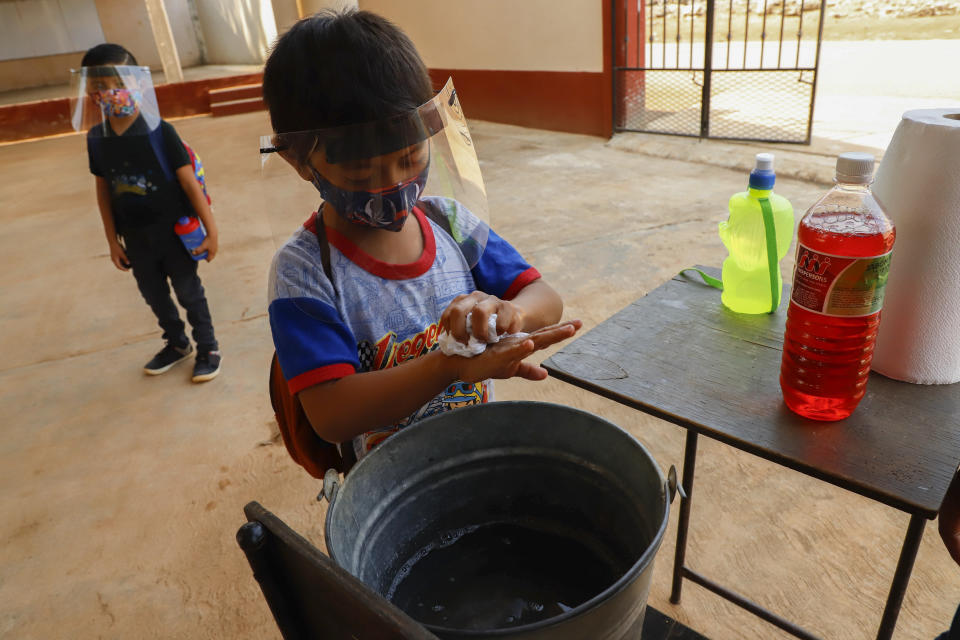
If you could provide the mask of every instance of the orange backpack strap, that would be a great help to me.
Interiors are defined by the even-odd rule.
[[[271,364],[269,385],[271,402],[283,441],[290,456],[316,478],[322,478],[327,469],[332,468],[345,472],[352,466],[353,459],[344,460],[335,444],[325,441],[316,434],[306,416],[300,401],[289,391],[289,387],[280,367],[276,353],[274,353]]]

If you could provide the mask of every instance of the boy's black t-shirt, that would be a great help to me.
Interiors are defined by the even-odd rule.
[[[176,168],[191,164],[190,158],[174,127],[162,119],[158,128],[151,133],[142,115],[121,135],[115,135],[108,121],[92,128],[88,133],[88,155],[90,172],[107,180],[110,188],[111,206],[117,232],[122,233],[160,223],[172,225],[183,215],[195,215],[188,199],[176,179]],[[161,144],[174,179],[168,180],[153,145]]]

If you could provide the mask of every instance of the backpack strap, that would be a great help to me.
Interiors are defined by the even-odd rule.
[[[453,237],[452,231],[448,217],[442,213],[439,209],[432,205],[428,201],[420,200],[417,204],[427,217],[437,224],[449,235]]]
[[[326,226],[323,219],[323,203],[317,210],[315,222],[316,235],[321,255],[321,260],[323,271],[334,287],[336,293],[336,286],[334,282],[331,264],[331,255],[329,243],[326,232]]]
[[[323,219],[323,207],[322,203],[317,212],[316,219],[316,235],[321,255],[321,260],[323,271],[332,284],[337,295],[340,296],[333,278],[330,248]],[[441,212],[434,207],[429,205],[426,201],[420,201],[417,204],[427,217],[436,223],[448,234],[452,236],[452,232],[449,219]]]
[[[167,180],[171,182],[176,182],[176,177],[164,150],[162,127],[158,126],[148,134],[148,138],[155,155],[157,158]]]

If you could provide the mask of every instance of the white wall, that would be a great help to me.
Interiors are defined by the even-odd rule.
[[[93,0],[7,0],[0,3],[0,60],[10,60],[66,54],[85,50],[103,41],[103,35]]]
[[[196,66],[204,63],[200,46],[197,36],[197,25],[194,24],[190,8],[190,0],[163,0],[165,5],[181,64],[184,67]],[[191,0],[195,5],[203,4],[207,0]],[[138,3],[145,6],[142,0],[138,0]]]
[[[97,10],[105,41],[120,44],[133,52],[139,63],[157,70],[162,68],[148,16],[145,3],[141,0],[96,0]],[[201,63],[200,51],[194,26],[191,19],[187,0],[164,0],[171,28],[181,61],[182,66],[193,66]]]
[[[301,0],[305,17],[326,8],[339,8],[348,7],[357,8],[358,5],[357,0]]]
[[[326,8],[357,7],[357,0],[276,0],[272,0],[273,12],[276,19],[277,30],[279,34],[286,32],[300,17],[298,13],[298,1],[303,11],[303,18]]]
[[[159,70],[161,65],[144,3],[140,0],[93,0],[87,3],[73,3],[73,7],[83,9],[71,18],[85,25],[79,32],[83,34],[90,32],[90,22],[98,24],[101,33],[96,42],[81,41],[76,37],[71,37],[73,52],[0,61],[0,91],[69,83],[69,68],[78,66],[83,52],[89,47],[104,41],[121,44],[132,52],[140,64]],[[202,64],[201,51],[187,0],[164,0],[182,66]],[[19,23],[0,19],[0,41],[12,41]],[[2,6],[14,6],[20,3],[10,3],[0,0]],[[208,0],[196,0],[201,3]]]
[[[409,34],[429,67],[437,68],[602,72],[603,34],[601,0],[359,0],[359,7],[379,13],[395,22]],[[297,11],[295,0],[164,0],[183,67],[201,64],[201,53],[188,2],[195,2],[207,51],[207,64],[260,64],[275,37],[278,19],[289,24],[280,24],[281,29],[287,29]],[[105,40],[122,44],[133,51],[141,63],[160,70],[160,63],[143,0],[93,0]],[[77,55],[45,56],[14,61],[0,61],[0,91],[68,82],[70,65]],[[326,7],[356,6],[356,0],[300,0],[306,16]],[[0,41],[9,38],[10,22],[0,21]]]
[[[283,33],[299,19],[297,3],[297,0],[272,0],[273,12],[278,33]]]
[[[276,37],[276,22],[272,5],[270,0],[198,0],[197,7],[205,43],[208,64],[258,64],[264,62],[269,47]]]
[[[411,38],[428,66],[434,68],[602,72],[603,53],[602,0],[359,0],[359,7],[383,15],[401,27]]]

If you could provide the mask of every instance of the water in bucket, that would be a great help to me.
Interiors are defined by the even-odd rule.
[[[391,601],[420,622],[431,625],[466,630],[492,630],[529,624],[563,614],[599,594],[612,585],[622,573],[594,551],[575,539],[510,523],[496,523],[444,533],[418,553],[399,571],[388,596]]]

